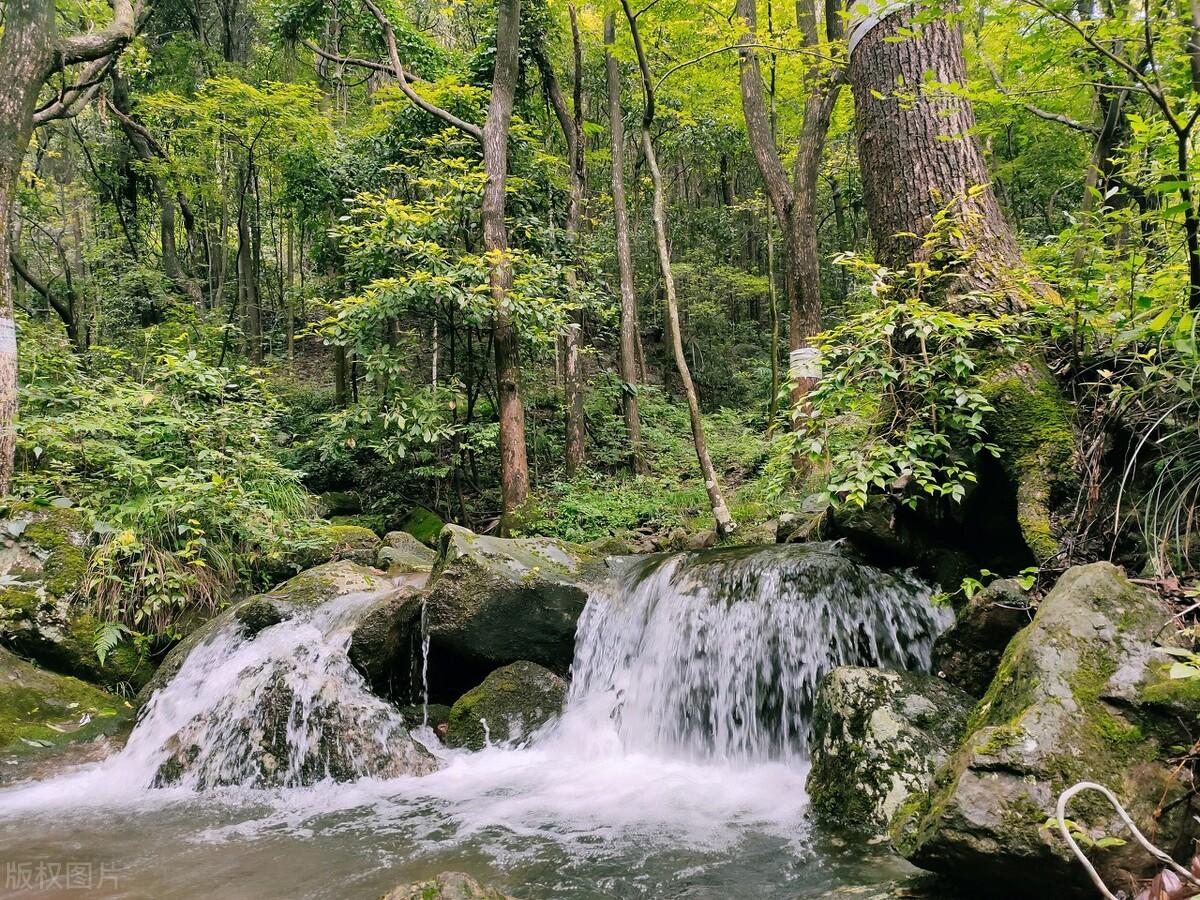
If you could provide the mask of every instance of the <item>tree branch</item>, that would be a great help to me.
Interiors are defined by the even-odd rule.
[[[140,0],[135,7],[131,0],[112,0],[113,10],[113,21],[101,30],[75,35],[61,40],[56,51],[56,68],[64,67],[75,63],[93,61],[120,51],[133,39],[142,7]]]
[[[1090,134],[1094,136],[1100,134],[1100,128],[1093,125],[1081,122],[1062,114],[1051,112],[1024,101],[1018,101],[1025,110],[1042,119],[1058,123],[1075,130]],[[1009,91],[1003,84],[998,72],[990,59],[985,59],[984,62],[990,73],[996,89],[1004,96],[1014,99]]]
[[[384,73],[394,77],[395,73],[392,65],[356,57],[338,55],[326,50],[308,39],[301,39],[300,44],[327,61],[342,65],[354,66]],[[405,77],[411,83],[419,83],[424,80],[411,72],[405,71]]]

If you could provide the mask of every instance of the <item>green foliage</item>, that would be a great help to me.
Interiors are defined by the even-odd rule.
[[[957,312],[937,301],[953,278],[952,272],[919,262],[904,272],[892,272],[849,256],[846,263],[873,276],[870,287],[848,319],[818,337],[824,372],[820,381],[805,399],[805,406],[793,413],[796,429],[777,443],[780,454],[805,456],[824,477],[823,489],[829,501],[864,506],[870,493],[895,492],[911,507],[930,497],[960,501],[976,478],[972,463],[980,453],[1000,453],[985,431],[984,416],[993,409],[984,395],[981,365],[985,359],[1016,352],[1018,320],[989,312],[971,312],[969,308],[987,309],[993,298],[964,296],[956,305],[965,311]]]
[[[300,533],[310,516],[310,498],[295,472],[281,465],[274,444],[275,401],[258,374],[242,366],[217,369],[181,338],[165,341],[143,359],[117,349],[98,347],[82,359],[30,323],[23,323],[19,460],[15,493],[32,498],[72,497],[94,518],[98,544],[91,559],[84,590],[104,620],[149,633],[172,633],[182,616],[213,613],[236,584],[261,585],[264,571],[304,539]],[[103,634],[106,653],[114,632]]]

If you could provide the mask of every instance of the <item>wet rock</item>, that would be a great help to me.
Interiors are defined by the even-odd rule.
[[[1030,622],[1033,612],[1028,595],[1013,578],[994,582],[973,596],[959,612],[954,624],[935,640],[933,651],[934,669],[949,683],[976,697],[982,697],[991,683],[1006,648],[1013,637]]]
[[[488,743],[499,744],[520,741],[560,713],[565,699],[566,685],[564,680],[549,670],[528,661],[518,661],[493,672],[477,687],[463,695],[453,706],[450,713],[446,742],[449,746],[477,750],[483,749]]]
[[[437,561],[427,594],[427,626],[436,650],[434,657],[448,653],[485,670],[521,660],[530,660],[565,675],[573,658],[576,622],[587,600],[586,581],[604,576],[604,562],[580,546],[549,538],[504,539],[477,535],[453,524],[442,531]]]
[[[816,699],[812,765],[807,784],[814,814],[826,823],[861,832],[881,833],[900,805],[914,793],[926,791],[936,770],[955,748],[972,705],[971,698],[934,677],[919,674],[855,667],[835,668],[822,683]]]
[[[153,664],[127,643],[120,644],[101,663],[95,652],[95,634],[100,624],[78,596],[85,577],[91,525],[76,508],[18,504],[0,526],[0,643],[22,656],[35,661],[48,669],[98,683],[107,689],[135,693],[153,674]]]
[[[709,528],[688,536],[685,545],[687,550],[696,550],[709,549],[715,546],[717,542],[716,530]]]
[[[31,758],[72,745],[94,742],[118,733],[128,725],[132,717],[133,707],[120,698],[74,678],[49,672],[23,660],[6,650],[0,648],[0,762],[25,766]]]
[[[514,898],[487,887],[464,873],[443,873],[430,880],[400,886],[383,896],[380,900],[514,900]]]
[[[1156,596],[1131,584],[1117,568],[1104,562],[1069,569],[1042,602],[1031,624],[1013,639],[955,754],[937,771],[931,791],[908,800],[890,824],[893,840],[904,855],[918,866],[980,885],[1001,885],[1024,896],[1095,895],[1083,872],[1055,831],[1043,828],[1062,790],[1082,780],[1097,781],[1112,789],[1142,829],[1155,835],[1156,843],[1173,853],[1189,852],[1195,826],[1189,804],[1176,801],[1190,793],[1189,775],[1170,762],[1175,747],[1192,744],[1185,728],[1200,714],[1200,691],[1191,680],[1173,681],[1167,676],[1170,659],[1157,644],[1174,637],[1169,612]],[[1093,861],[1111,885],[1126,884],[1127,874],[1148,875],[1151,859],[1133,844],[1094,852]],[[1079,796],[1068,813],[1093,839],[1126,833],[1113,810],[1095,795]],[[1166,811],[1156,820],[1154,810],[1161,805]]]
[[[362,499],[360,495],[351,491],[331,491],[320,494],[318,500],[324,516],[338,516],[355,515],[362,512]]]
[[[327,563],[302,572],[268,592],[238,602],[191,632],[166,655],[158,669],[142,688],[139,696],[143,702],[175,675],[190,652],[231,619],[237,620],[248,637],[292,617],[297,607],[316,605],[347,594],[376,590],[388,582],[381,573],[349,561]]]
[[[238,680],[237,693],[252,693],[252,702],[235,695],[206,713],[199,714],[168,740],[169,755],[160,765],[154,782],[158,787],[183,782],[202,789],[233,785],[262,787],[310,785],[325,780],[347,782],[366,777],[384,778],[427,774],[438,769],[437,760],[423,747],[410,738],[402,720],[373,697],[329,685],[315,701],[299,705],[287,670],[269,662]],[[236,747],[235,756],[216,751]],[[219,737],[222,747],[214,748],[214,735]],[[304,733],[300,740],[294,737],[296,730]]]
[[[387,534],[378,553],[376,565],[381,568],[390,572],[428,572],[432,570],[435,557],[435,552],[405,531],[392,531]]]
[[[420,686],[421,647],[420,618],[422,599],[420,590],[405,585],[375,601],[361,616],[353,630],[348,650],[349,659],[377,695],[408,701]]]

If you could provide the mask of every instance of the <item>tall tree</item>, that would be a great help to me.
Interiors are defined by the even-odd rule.
[[[4,30],[0,40],[0,493],[8,493],[15,459],[18,374],[16,338],[13,311],[12,223],[19,173],[35,125],[74,113],[94,95],[98,81],[115,64],[116,55],[134,38],[137,13],[130,0],[113,0],[113,20],[107,27],[62,38],[57,31],[57,12],[54,0],[9,0],[5,8]],[[37,102],[43,86],[53,74],[80,63],[89,63],[80,78],[39,109]]]
[[[637,393],[638,363],[637,298],[634,285],[624,167],[625,141],[621,103],[621,80],[620,63],[611,51],[615,40],[615,12],[609,12],[604,23],[605,60],[607,83],[607,105],[610,124],[611,158],[611,183],[620,301],[620,334],[618,366],[622,382],[622,407],[630,447],[631,467],[635,473],[645,474],[648,470],[642,449],[640,416]]]
[[[730,535],[736,527],[724,499],[720,484],[709,454],[697,394],[683,347],[674,277],[666,230],[666,208],[662,174],[657,159],[652,134],[655,112],[655,87],[637,26],[637,18],[627,0],[621,0],[625,12],[638,62],[644,97],[644,107],[640,130],[641,146],[653,186],[653,220],[656,248],[662,276],[667,308],[667,323],[674,359],[687,402],[694,445],[718,534]]]
[[[740,88],[748,138],[769,199],[783,232],[785,288],[789,311],[789,341],[793,402],[798,404],[819,376],[809,341],[821,329],[820,261],[818,243],[817,191],[823,152],[832,114],[845,76],[840,67],[823,65],[817,52],[819,43],[816,0],[801,0],[795,5],[804,48],[814,59],[806,78],[808,88],[801,130],[797,138],[793,173],[790,182],[779,152],[763,88],[763,78],[755,47],[758,42],[757,23],[757,0],[737,0],[736,14],[746,23],[741,40]],[[826,13],[827,40],[832,41],[842,39],[841,3],[829,0]]]

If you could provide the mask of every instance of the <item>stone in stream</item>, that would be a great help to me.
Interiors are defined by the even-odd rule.
[[[483,749],[487,743],[500,744],[518,741],[528,736],[560,713],[565,701],[567,686],[564,680],[546,668],[527,661],[518,661],[493,672],[478,686],[460,697],[450,710],[446,742],[449,746],[477,750]]]
[[[812,767],[806,783],[814,815],[825,823],[864,833],[882,833],[893,813],[914,793],[926,791],[937,767],[949,756],[960,736],[972,704],[971,698],[935,677],[913,673],[845,666],[832,670],[822,683],[817,696],[813,722]]]
[[[405,531],[392,531],[387,534],[378,553],[376,563],[378,567],[390,572],[428,572],[432,570],[435,559],[435,552]]]
[[[50,670],[97,683],[110,690],[137,692],[152,675],[154,667],[127,642],[120,643],[101,664],[93,645],[99,621],[76,599],[85,577],[91,526],[78,509],[22,503],[9,508],[9,518],[0,522],[0,644]]]
[[[1096,781],[1112,790],[1145,832],[1170,853],[1190,853],[1197,827],[1187,798],[1191,791],[1189,771],[1172,762],[1180,747],[1190,746],[1200,705],[1200,687],[1195,679],[1170,679],[1171,658],[1161,648],[1176,638],[1170,612],[1157,596],[1132,584],[1110,563],[1098,563],[1070,568],[1042,601],[1032,623],[1013,639],[986,694],[972,714],[956,752],[936,773],[932,789],[909,799],[893,819],[890,829],[894,844],[914,864],[978,886],[1002,885],[1015,896],[1095,896],[1084,872],[1056,831],[1045,827],[1061,792],[1079,781]],[[1153,870],[1152,859],[1132,842],[1092,852],[1092,860],[1113,889]],[[1092,839],[1128,836],[1114,811],[1096,794],[1079,795],[1067,813]]]
[[[462,527],[447,525],[441,533],[438,556],[427,594],[427,624],[433,647],[431,663],[444,664],[447,656],[453,656],[476,671],[484,671],[521,660],[533,661],[565,676],[574,655],[576,623],[588,598],[587,581],[604,575],[603,558],[578,545],[550,538],[506,539],[477,535]]]
[[[466,874],[449,872],[440,874],[429,880],[399,886],[386,894],[379,900],[516,900],[509,895],[503,894],[482,884]]]
[[[122,699],[72,677],[45,671],[0,648],[0,760],[6,767],[18,762],[27,768],[30,757],[42,756],[71,744],[91,743],[113,736],[129,724],[133,708]],[[6,774],[0,770],[0,781]]]
[[[325,779],[347,781],[366,776],[382,778],[425,774],[437,768],[437,759],[412,739],[400,712],[367,689],[384,689],[395,665],[411,669],[411,630],[417,626],[421,601],[412,585],[398,584],[351,562],[336,562],[305,572],[268,593],[242,602],[205,625],[171,652],[147,692],[146,711],[138,728],[157,735],[164,752],[153,779],[156,784],[186,783],[201,788],[235,784],[265,787],[309,784]],[[174,708],[191,710],[179,721]]]
[[[1014,579],[1003,579],[994,582],[974,595],[958,613],[955,622],[936,639],[933,650],[934,669],[949,683],[976,697],[982,697],[991,683],[1006,648],[1013,637],[1030,622],[1033,612],[1029,596]]]

